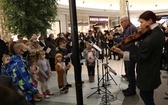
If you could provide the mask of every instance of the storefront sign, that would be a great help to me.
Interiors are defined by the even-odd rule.
[[[90,24],[108,24],[108,17],[104,17],[96,16],[89,16],[89,20]]]

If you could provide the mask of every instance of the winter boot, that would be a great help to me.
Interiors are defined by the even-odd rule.
[[[95,80],[94,76],[91,76],[91,81],[94,82],[95,82]]]
[[[93,77],[89,76],[89,82],[92,82],[92,78]]]

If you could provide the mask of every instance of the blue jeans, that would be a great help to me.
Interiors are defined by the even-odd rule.
[[[135,73],[135,62],[131,61],[124,61],[126,67],[125,68],[126,72],[127,70],[127,75],[129,83],[128,85],[129,91],[135,92],[136,90],[136,86]]]

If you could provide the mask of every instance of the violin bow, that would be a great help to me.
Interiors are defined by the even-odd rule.
[[[129,8],[129,4],[128,0],[126,0],[127,13],[129,22],[129,28],[131,35],[133,35],[132,30],[130,26],[131,25],[130,16]]]

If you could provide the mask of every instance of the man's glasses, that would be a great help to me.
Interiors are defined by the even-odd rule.
[[[120,22],[121,24],[126,20],[124,20]]]

